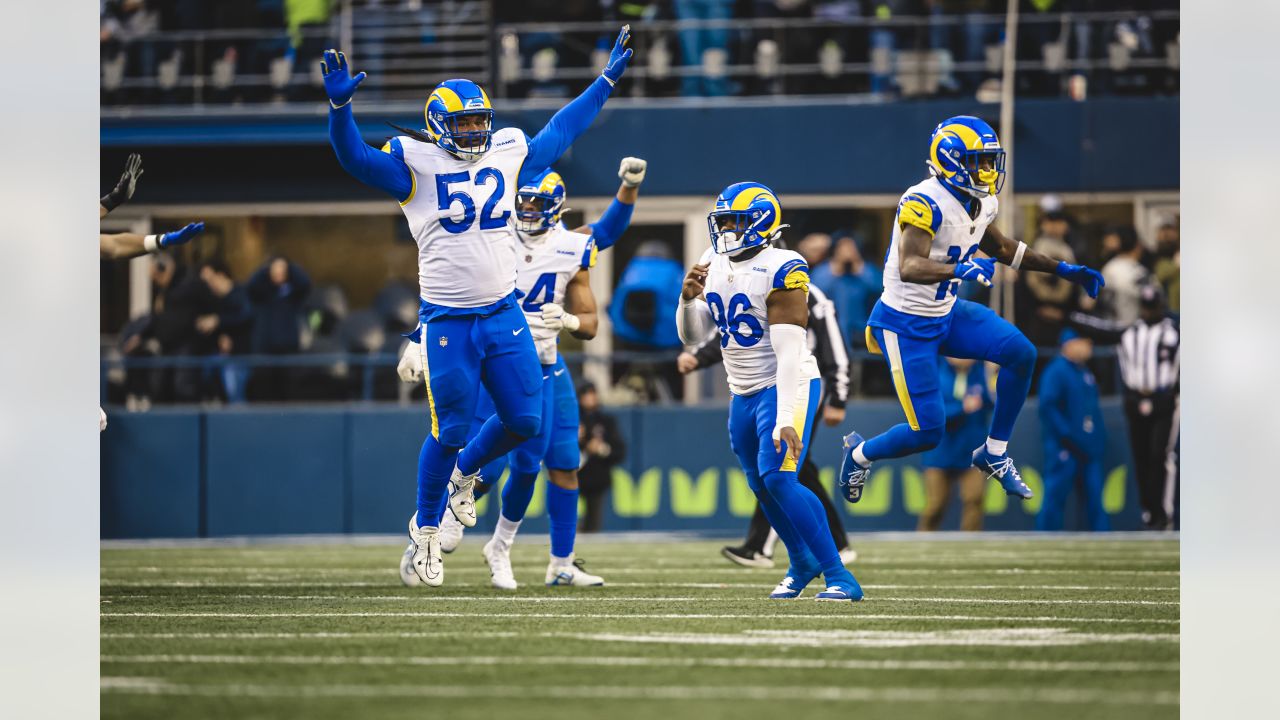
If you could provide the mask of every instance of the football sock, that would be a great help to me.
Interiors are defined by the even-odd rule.
[[[507,467],[507,456],[501,456],[482,467],[480,471],[480,477],[474,485],[474,496],[477,501],[497,485]]]
[[[819,564],[797,532],[794,526],[786,517],[785,513],[768,492],[757,492],[757,498],[767,518],[787,550],[789,562],[788,575],[795,577],[805,577],[819,570]]]
[[[465,475],[474,474],[484,465],[510,452],[525,439],[506,430],[496,414],[487,419],[477,434],[458,454],[457,463],[458,470]]]
[[[502,501],[501,516],[509,520],[518,522],[522,520],[530,502],[534,491],[538,474],[536,470],[532,472],[523,471],[513,468],[502,490]]]
[[[500,514],[495,528],[493,538],[498,542],[510,548],[513,543],[521,522],[520,520],[511,520]]]
[[[769,495],[774,497],[802,543],[817,562],[829,582],[835,577],[849,575],[840,559],[830,532],[824,508],[813,492],[801,485],[795,472],[779,470],[766,474],[764,481]],[[775,528],[782,536],[782,530],[775,524]],[[788,545],[789,553],[792,545]]]
[[[479,480],[473,485],[473,492],[474,498],[477,502],[486,495],[492,488],[492,483]]]
[[[866,456],[864,452],[865,440],[852,450],[852,457],[855,462],[864,467],[868,466],[870,464],[870,460]]]
[[[567,558],[572,555],[576,536],[579,491],[577,489],[569,490],[548,482],[546,486],[547,496],[547,505],[550,528],[551,555],[555,558]]]
[[[992,416],[990,438],[1007,442],[1010,438],[1017,418],[1029,393],[1036,359],[1035,349],[1025,337],[1019,335],[1004,343],[992,359],[1000,366],[996,384],[996,398]]]
[[[985,445],[987,452],[993,455],[1002,456],[1006,454],[1008,442],[1007,440],[997,440],[991,437],[988,437]]]
[[[451,448],[441,445],[436,438],[428,434],[423,443],[419,458],[417,503],[418,513],[418,523],[420,527],[439,526],[443,509],[447,500],[447,487],[459,448]]]
[[[914,430],[906,423],[900,423],[886,431],[865,441],[860,448],[863,457],[870,461],[907,456],[920,450],[923,446],[920,433]],[[858,456],[854,455],[853,460],[865,465]]]

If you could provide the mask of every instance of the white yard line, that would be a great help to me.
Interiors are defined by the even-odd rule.
[[[491,656],[435,656],[229,655],[102,655],[101,663],[143,664],[317,665],[358,666],[501,666],[534,665],[649,667],[698,667],[721,668],[953,671],[990,670],[1024,672],[1178,672],[1178,662],[1077,662],[930,660],[841,660],[762,658],[716,658],[607,656],[519,655]]]
[[[591,602],[663,603],[670,602],[706,602],[709,598],[696,596],[672,597],[614,596],[593,593],[558,596],[509,596],[495,595],[473,596],[436,594],[428,592],[409,595],[371,596],[347,595],[262,595],[244,594],[230,595],[227,599],[246,600],[316,601],[353,603],[368,602],[421,602],[425,596],[434,601],[484,601],[508,603]],[[866,602],[961,603],[972,605],[996,604],[1001,605],[1111,605],[1180,606],[1180,601],[1084,599],[998,599],[992,598],[872,596]],[[775,602],[762,595],[749,597],[733,598],[734,602],[746,601]],[[120,596],[116,599],[141,599],[149,596]]]
[[[154,566],[119,568],[102,567],[102,573],[122,574],[141,573],[180,573],[185,576],[218,575],[240,575],[249,580],[268,581],[286,581],[313,578],[313,584],[319,583],[318,577],[369,576],[394,576],[394,566],[388,564],[389,569],[369,568],[337,568],[327,567],[305,568],[261,568],[198,567],[179,564],[171,566]],[[874,572],[878,575],[913,574],[963,574],[988,573],[1004,575],[1011,574],[1122,575],[1181,575],[1178,570],[1110,569],[1084,569],[1077,567],[1060,569],[982,566],[965,568],[947,567],[933,568],[877,568]],[[780,570],[733,567],[687,567],[621,568],[602,565],[591,569],[604,575],[662,575],[686,573],[705,575],[729,574],[743,576],[754,574],[775,574]],[[445,563],[450,574],[488,576],[488,569],[481,567],[454,567],[455,563]],[[540,572],[545,569],[545,564],[514,563],[516,572]],[[862,566],[860,561],[851,565],[854,572],[859,573]]]
[[[641,700],[789,701],[927,703],[1044,703],[1082,705],[1178,705],[1178,693],[1171,691],[1139,692],[1081,688],[1019,688],[997,687],[958,688],[845,686],[805,688],[799,687],[700,686],[517,686],[493,685],[478,689],[472,685],[450,686],[433,684],[428,691],[421,685],[343,684],[305,685],[235,684],[178,684],[156,679],[129,677],[102,677],[100,686],[103,692],[183,696],[280,698],[404,698],[420,700],[427,696],[471,699],[481,695],[488,698],[566,700],[590,699]]]
[[[712,613],[531,613],[422,611],[416,612],[330,612],[326,611],[306,612],[198,612],[184,611],[162,612],[101,612],[100,618],[236,618],[257,619],[280,618],[359,618],[382,617],[421,618],[510,618],[579,619],[734,619],[771,620],[786,619],[831,621],[852,620],[915,620],[998,622],[1052,622],[1090,624],[1096,623],[1179,624],[1179,619],[1092,618],[1040,616],[1004,616],[885,614],[861,614],[855,606],[846,613],[801,614],[749,613],[730,614]]]
[[[972,590],[1121,591],[1140,592],[1178,592],[1181,588],[1175,585],[1152,586],[1082,585],[1029,585],[1025,584],[967,585],[927,584],[862,584],[863,589]],[[99,584],[103,587],[140,588],[315,588],[316,582],[281,581],[277,582],[212,582],[196,580],[177,580],[173,581],[104,581]],[[762,580],[758,582],[699,583],[661,582],[648,583],[638,582],[609,582],[607,586],[613,588],[664,588],[707,589],[766,588],[772,583]],[[386,588],[396,585],[388,572],[388,582],[326,582],[325,587]]]

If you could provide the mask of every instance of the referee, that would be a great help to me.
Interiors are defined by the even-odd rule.
[[[816,285],[810,284],[807,298],[809,312],[808,339],[820,371],[824,392],[821,416],[824,423],[833,427],[843,422],[849,387],[846,345],[838,324],[834,305]],[[758,504],[750,523],[746,540],[741,547],[724,547],[721,553],[728,559],[743,566],[770,568],[774,566],[772,550],[777,538]],[[798,472],[799,482],[813,492],[823,504],[832,535],[843,562],[851,562],[857,555],[850,547],[842,520],[819,478],[819,471],[809,452]],[[677,360],[677,369],[684,374],[722,362],[722,353],[718,334],[714,334],[691,352],[682,353]],[[807,442],[811,447],[817,422],[810,427]]]
[[[1178,321],[1167,312],[1163,291],[1157,285],[1144,285],[1140,290],[1140,319],[1122,333],[1119,345],[1119,357],[1122,380],[1126,390],[1124,402],[1144,524],[1149,529],[1172,529],[1177,478],[1176,448],[1178,443],[1179,351],[1180,331]]]

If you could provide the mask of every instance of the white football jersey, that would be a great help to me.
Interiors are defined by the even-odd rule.
[[[516,273],[517,241],[512,223],[518,173],[528,153],[527,138],[520,129],[509,128],[493,132],[491,149],[477,162],[461,161],[435,145],[403,137],[399,138],[404,160],[412,172],[413,189],[401,206],[419,249],[419,275],[421,296],[430,303],[455,308],[479,307],[496,302],[513,291]]]
[[[558,331],[547,328],[541,316],[542,305],[549,302],[564,305],[567,285],[576,273],[595,265],[597,250],[592,236],[575,232],[560,224],[537,236],[518,236],[518,270],[516,284],[521,300],[521,305],[542,364],[549,365],[556,362]]]
[[[998,200],[994,195],[980,199],[981,207],[976,218],[971,218],[965,207],[934,177],[910,187],[900,200],[893,227],[892,240],[885,263],[883,277],[884,291],[880,300],[893,310],[919,316],[940,317],[949,313],[953,307],[960,279],[952,279],[929,285],[904,282],[900,276],[899,249],[903,223],[919,227],[933,236],[929,257],[934,261],[951,264],[968,261],[976,253],[978,245],[998,211]]]
[[[808,289],[809,275],[807,264],[798,253],[769,246],[749,260],[737,262],[708,248],[698,263],[709,263],[704,295],[720,335],[723,359],[731,391],[738,395],[747,395],[776,384],[777,360],[770,340],[766,301],[771,292],[778,289]],[[802,362],[802,379],[805,384],[819,376],[816,361],[806,345]]]

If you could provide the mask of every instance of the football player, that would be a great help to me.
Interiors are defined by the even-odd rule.
[[[615,198],[597,222],[570,230],[560,221],[566,205],[566,188],[561,176],[550,169],[516,192],[516,222],[521,260],[518,264],[517,292],[543,367],[543,416],[541,432],[508,454],[483,466],[474,490],[477,498],[488,492],[509,464],[511,474],[503,488],[500,516],[492,539],[482,548],[494,588],[509,590],[517,588],[510,561],[510,549],[533,494],[540,467],[545,462],[548,470],[547,503],[551,538],[550,561],[543,581],[549,586],[600,586],[604,579],[586,572],[574,556],[578,511],[578,405],[573,380],[557,348],[557,336],[563,329],[584,340],[594,337],[598,321],[595,301],[589,282],[589,272],[599,251],[611,247],[627,228],[648,166],[642,158],[623,158],[618,174],[622,181]],[[465,528],[452,513],[446,513],[441,524],[441,551],[448,553],[457,548]],[[420,370],[416,349],[410,344],[400,362],[402,380],[415,381]],[[476,434],[494,411],[494,401],[482,390],[471,432]],[[411,549],[407,549],[401,563],[401,577],[407,586],[417,585],[411,565]]]
[[[417,523],[410,526],[410,540],[414,545],[413,568],[425,585],[440,586],[444,580],[438,528],[446,504],[467,527],[475,524],[473,485],[482,466],[540,432],[543,372],[515,291],[518,242],[511,221],[515,208],[515,192],[546,170],[594,120],[631,59],[628,27],[623,26],[601,76],[565,107],[532,139],[517,127],[493,131],[493,110],[485,90],[467,79],[448,80],[436,87],[425,104],[426,132],[410,131],[389,141],[381,152],[364,142],[352,114],[352,96],[366,73],[352,76],[345,55],[328,49],[321,67],[330,104],[329,137],[343,169],[399,201],[419,248],[421,348],[431,426],[419,456]],[[482,381],[495,401],[496,413],[471,441],[467,440]]]
[[[710,320],[719,331],[724,363],[732,396],[728,426],[730,443],[768,519],[787,548],[791,566],[769,598],[794,600],[819,574],[825,576],[826,589],[816,594],[817,600],[856,601],[863,599],[862,589],[840,559],[820,500],[798,481],[797,472],[807,449],[801,440],[814,421],[822,392],[817,365],[807,345],[809,271],[799,253],[770,246],[783,229],[780,204],[774,192],[760,183],[744,182],[729,186],[719,196],[708,218],[711,246],[685,278],[676,324],[683,343],[697,344],[711,333]]]
[[[1030,387],[1036,355],[1035,347],[1016,327],[982,304],[955,298],[959,284],[965,280],[990,286],[997,261],[1024,271],[1051,272],[1081,285],[1094,298],[1104,283],[1100,273],[1087,267],[1057,261],[1007,237],[992,224],[999,210],[997,197],[1005,178],[1005,153],[991,125],[974,116],[955,116],[944,121],[933,131],[928,153],[929,178],[908,189],[900,200],[884,271],[884,292],[871,313],[866,332],[867,348],[885,358],[907,421],[865,441],[856,431],[844,437],[845,452],[839,482],[849,503],[859,501],[871,464],[876,460],[899,457],[934,448],[943,436],[945,420],[937,366],[942,356],[989,361],[999,365],[992,422],[987,441],[973,451],[973,465],[999,482],[1008,495],[1029,499],[1032,495],[1007,452],[1007,444]],[[975,257],[979,249],[988,257]]]
[[[174,232],[143,236],[131,233],[100,234],[100,258],[106,260],[128,259],[188,242],[205,230],[203,222],[194,222]],[[125,169],[113,190],[99,200],[100,220],[117,207],[133,197],[137,181],[143,173],[140,155],[133,153],[128,156]]]

